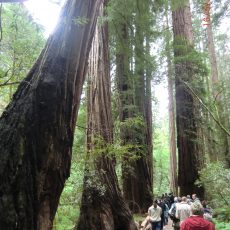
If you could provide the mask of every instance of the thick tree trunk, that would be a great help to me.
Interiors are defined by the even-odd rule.
[[[121,192],[118,186],[118,182],[115,171],[115,163],[112,155],[109,151],[109,148],[113,141],[112,134],[112,124],[110,74],[109,62],[108,43],[108,28],[107,23],[102,26],[98,24],[90,56],[89,68],[88,77],[89,75],[88,98],[88,121],[87,138],[88,162],[85,175],[80,217],[76,227],[79,230],[131,230],[137,229],[135,225],[128,207],[121,196]],[[103,12],[103,8],[101,8],[101,16]]]
[[[175,0],[173,6],[177,5],[173,10],[172,14],[173,22],[174,44],[175,68],[175,74],[176,82],[175,80],[176,98],[176,114],[177,136],[177,143],[179,160],[178,183],[180,187],[180,194],[186,195],[194,192],[203,197],[203,189],[194,185],[194,183],[198,177],[198,171],[200,168],[200,157],[197,153],[197,127],[195,115],[195,102],[193,96],[184,83],[189,83],[194,78],[192,68],[192,64],[189,60],[185,60],[186,56],[190,52],[191,52],[193,40],[192,25],[189,1],[184,1],[180,4]]]
[[[0,122],[0,202],[0,225],[2,229],[7,230],[21,229],[26,230],[42,229],[43,230],[52,229],[52,224],[64,184],[69,175],[74,128],[82,90],[86,68],[86,63],[94,32],[97,15],[101,0],[69,0],[63,9],[60,20],[55,32],[49,39],[45,48],[34,66],[26,78],[20,85],[11,102],[2,115]],[[86,24],[78,24],[76,18],[87,18]]]
[[[149,47],[144,47],[144,41],[148,40],[142,27],[141,23],[144,19],[143,18],[144,12],[148,12],[148,2],[144,1],[137,1],[137,9],[134,23],[135,25],[135,39],[134,57],[130,58],[135,60],[135,64],[133,72],[122,82],[119,88],[121,94],[128,94],[130,99],[123,102],[121,106],[122,116],[120,117],[121,121],[126,121],[126,119],[140,119],[143,124],[134,124],[134,126],[127,129],[122,130],[125,144],[135,145],[132,151],[132,156],[126,156],[124,160],[122,170],[124,198],[129,202],[131,210],[134,212],[138,212],[142,211],[145,212],[152,203],[153,175],[152,148],[152,124],[151,101],[151,74],[146,68],[147,65],[144,61],[146,57],[145,54],[149,52]],[[127,117],[125,110],[130,107]],[[137,159],[129,160],[136,155]],[[127,83],[127,89],[123,86]],[[121,75],[119,79],[123,79]],[[125,73],[122,74],[126,77]],[[131,97],[130,97],[131,91],[132,93]]]

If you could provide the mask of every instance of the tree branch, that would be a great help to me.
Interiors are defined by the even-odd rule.
[[[223,125],[215,116],[209,108],[204,104],[202,100],[194,91],[185,81],[181,80],[184,84],[191,92],[198,100],[201,105],[206,109],[213,119],[222,130],[229,136],[230,136],[230,133]]]
[[[0,87],[12,85],[21,83],[19,81],[17,82],[5,82],[1,84],[0,83]]]

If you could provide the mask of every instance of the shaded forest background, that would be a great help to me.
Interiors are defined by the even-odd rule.
[[[97,39],[94,37],[88,63],[89,68],[83,88],[75,130],[72,152],[71,175],[65,183],[53,224],[53,229],[64,230],[76,228],[78,221],[85,221],[82,213],[90,210],[84,210],[82,194],[89,194],[89,187],[102,196],[108,195],[104,183],[108,183],[101,170],[106,172],[108,165],[116,174],[113,184],[121,203],[117,210],[123,210],[127,217],[124,222],[132,222],[128,208],[134,213],[146,212],[152,198],[167,192],[184,195],[195,192],[206,198],[215,210],[217,229],[229,229],[230,213],[229,203],[230,161],[230,122],[229,118],[230,104],[230,80],[229,76],[230,50],[229,23],[230,1],[214,1],[210,6],[209,15],[204,15],[205,6],[211,2],[196,0],[192,1],[190,14],[188,1],[170,1],[124,0],[104,1],[104,8],[100,9],[96,29]],[[34,21],[33,17],[22,3],[1,3],[0,12],[0,113],[2,114],[14,95],[20,83],[30,84],[25,78],[45,46],[47,39],[44,35],[44,28]],[[159,85],[168,91],[169,99],[168,114],[161,114],[155,91]],[[87,25],[88,19],[84,17],[76,17],[74,22],[79,28]],[[185,17],[186,27],[178,23],[180,13]],[[105,80],[100,81],[100,70],[105,71]],[[110,114],[108,122],[102,115]],[[128,205],[123,205],[120,193]],[[86,204],[93,209],[93,202]],[[144,178],[144,183],[140,184],[140,178]],[[205,21],[209,26],[201,26]],[[120,217],[114,217],[114,223]],[[98,92],[98,87],[105,90]],[[203,20],[210,17],[211,21]],[[114,214],[114,209],[109,211]],[[104,110],[103,106],[110,110]],[[108,129],[111,134],[107,135]]]

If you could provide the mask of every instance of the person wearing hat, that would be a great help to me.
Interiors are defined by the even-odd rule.
[[[198,201],[191,204],[191,211],[192,215],[188,218],[183,221],[180,226],[180,230],[215,230],[215,228],[214,224],[203,218],[203,207],[199,201]]]

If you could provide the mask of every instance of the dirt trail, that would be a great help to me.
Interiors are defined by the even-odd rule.
[[[171,219],[169,217],[169,220],[168,225],[164,226],[164,228],[162,229],[167,230],[173,230],[172,223]]]

